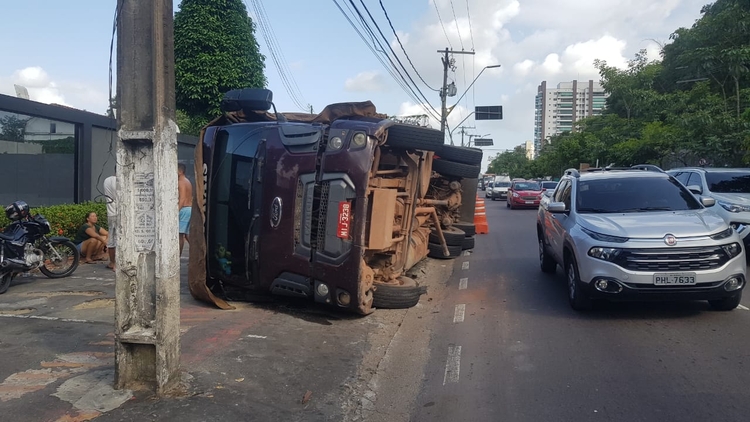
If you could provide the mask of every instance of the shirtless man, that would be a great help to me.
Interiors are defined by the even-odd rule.
[[[186,166],[179,162],[178,167],[179,216],[179,239],[180,257],[184,246],[184,242],[188,241],[189,224],[191,216],[192,204],[192,185],[185,175]]]

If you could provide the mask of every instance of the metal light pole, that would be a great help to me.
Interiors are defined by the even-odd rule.
[[[470,89],[486,69],[498,68],[502,66],[499,64],[493,65],[485,66],[466,89],[464,93],[462,94],[454,105],[448,109],[444,116],[444,121],[447,121],[447,117],[460,102],[463,97],[467,94]]]

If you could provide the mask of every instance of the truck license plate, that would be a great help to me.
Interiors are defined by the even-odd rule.
[[[338,218],[337,237],[344,239],[348,239],[350,234],[351,206],[351,202],[343,201],[339,203],[339,213]]]
[[[659,274],[654,274],[654,285],[695,285],[696,283],[695,273],[663,273]]]

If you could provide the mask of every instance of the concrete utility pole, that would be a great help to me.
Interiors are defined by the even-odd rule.
[[[467,133],[465,130],[466,129],[475,129],[475,127],[472,127],[460,126],[462,138],[461,136],[461,146],[465,146],[464,141],[464,135],[468,135],[469,137],[469,142],[471,142],[471,137],[477,135],[472,135]]]
[[[118,125],[117,166],[119,217],[117,255],[115,326],[116,356],[115,389],[151,389],[160,395],[169,391],[179,380],[180,269],[178,235],[177,142],[176,138],[174,78],[173,0],[118,0],[117,73]]]
[[[443,64],[443,68],[444,72],[442,89],[440,90],[441,104],[441,131],[445,134],[448,113],[446,105],[448,95],[449,96],[456,96],[455,92],[449,95],[447,82],[448,70],[450,66],[450,61],[449,54],[463,54],[474,55],[474,51],[455,51],[445,48],[445,50],[437,50],[438,53],[445,54],[441,59]]]

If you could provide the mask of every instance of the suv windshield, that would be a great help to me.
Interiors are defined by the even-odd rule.
[[[709,191],[719,193],[750,193],[750,171],[746,172],[706,172],[706,180],[708,185]]]
[[[698,209],[702,207],[695,197],[672,178],[619,177],[615,178],[592,180],[580,180],[577,189],[576,208],[579,213],[617,213],[663,211],[678,211]]]
[[[494,187],[509,187],[510,185],[510,183],[508,182],[495,182],[494,185]]]
[[[535,182],[516,182],[513,188],[514,190],[521,191],[540,191],[541,189],[539,184]]]

